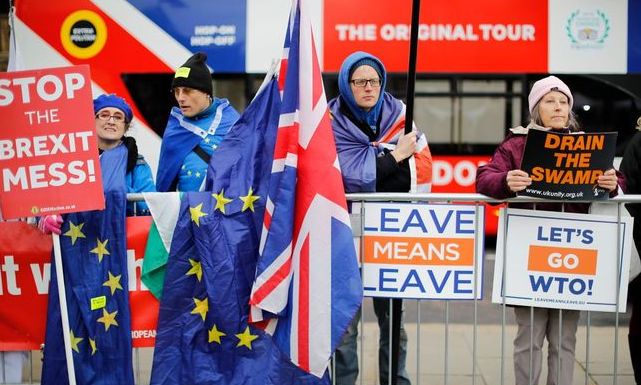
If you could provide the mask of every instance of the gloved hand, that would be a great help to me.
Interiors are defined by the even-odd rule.
[[[41,232],[45,234],[49,234],[54,233],[60,235],[61,233],[61,227],[63,220],[61,216],[53,215],[48,215],[40,218],[38,223],[38,227]]]

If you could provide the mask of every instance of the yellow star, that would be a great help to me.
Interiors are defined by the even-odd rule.
[[[239,340],[237,347],[245,346],[249,349],[251,350],[252,349],[251,342],[258,338],[258,335],[255,335],[251,334],[249,327],[247,326],[243,333],[237,334],[235,335]]]
[[[112,296],[118,288],[119,289],[123,290],[123,288],[120,283],[120,280],[122,275],[114,276],[110,271],[108,272],[109,278],[109,279],[103,283],[103,286],[110,287],[111,291]]]
[[[246,196],[242,196],[238,197],[243,201],[243,206],[241,211],[246,211],[244,210],[250,209],[253,213],[254,211],[254,202],[260,199],[260,196],[253,195],[253,189],[254,188],[250,187],[247,195]]]
[[[97,246],[93,249],[89,251],[98,255],[99,261],[100,263],[105,255],[110,255],[110,254],[106,247],[108,242],[108,238],[103,242],[100,241],[100,239],[97,239]]]
[[[192,259],[190,257],[189,261],[192,267],[191,268],[186,274],[187,275],[196,275],[197,278],[199,282],[201,281],[202,277],[202,266],[200,262]]]
[[[76,337],[75,336],[73,330],[70,330],[70,338],[72,350],[77,351],[75,352],[79,353],[78,343],[80,343],[83,339],[84,338]]]
[[[194,309],[191,312],[191,314],[200,314],[204,322],[206,315],[208,311],[208,298],[206,298],[202,300],[196,299],[198,298],[193,298],[195,305]]]
[[[91,355],[93,356],[97,350],[96,343],[94,339],[89,338],[89,343],[91,347],[92,350]]]
[[[225,205],[231,202],[232,202],[233,199],[226,198],[224,195],[224,190],[223,188],[219,194],[212,194],[212,195],[216,200],[216,205],[214,210],[219,209],[224,215],[225,211]]]
[[[97,322],[103,323],[105,326],[105,331],[109,331],[108,330],[111,325],[118,326],[119,326],[118,323],[115,318],[118,312],[119,311],[114,311],[113,313],[109,313],[106,309],[107,308],[103,308],[103,316],[97,319]]]
[[[197,206],[189,208],[190,212],[191,220],[196,223],[197,226],[199,226],[199,221],[200,217],[206,216],[207,214],[202,211],[203,202],[197,205]]]
[[[69,221],[70,226],[69,230],[63,235],[67,236],[72,238],[71,239],[72,245],[75,245],[76,240],[79,238],[86,238],[85,234],[82,233],[82,229],[84,225],[84,223],[80,223],[77,227],[73,222]]]
[[[200,172],[196,172],[195,176],[199,178],[201,175],[201,173]]]
[[[209,343],[214,342],[221,344],[221,337],[226,336],[226,334],[221,331],[218,330],[216,325],[215,325],[209,330],[208,334],[209,336],[208,341]]]

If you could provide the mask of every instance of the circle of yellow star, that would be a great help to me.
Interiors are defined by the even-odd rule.
[[[76,240],[79,238],[86,238],[85,234],[81,232],[84,225],[84,223],[80,223],[79,225],[75,225],[73,222],[69,221],[69,230],[62,235],[67,236],[71,238],[72,245],[75,245]]]
[[[216,204],[214,210],[219,209],[224,215],[225,211],[225,205],[233,201],[233,199],[226,198],[224,195],[224,190],[223,188],[219,194],[212,194],[212,198],[216,199]]]
[[[83,338],[77,337],[75,337],[73,330],[70,330],[70,339],[72,350],[76,351],[78,354],[79,352],[78,344],[83,340]]]
[[[208,342],[210,343],[215,342],[219,344],[221,344],[221,337],[223,337],[227,335],[221,331],[218,330],[216,325],[212,325],[214,326],[209,330],[208,335]]]
[[[197,205],[197,206],[189,208],[190,212],[191,220],[196,223],[197,226],[199,226],[199,222],[200,218],[207,215],[207,214],[202,211],[203,202]]]
[[[97,240],[97,245],[94,249],[90,250],[90,252],[98,255],[99,261],[100,263],[105,255],[110,255],[110,253],[107,249],[106,247],[109,240],[107,239],[103,242],[98,239]]]
[[[200,262],[192,259],[190,257],[189,261],[192,267],[190,269],[186,274],[187,275],[196,275],[197,278],[199,282],[201,281],[202,277],[202,266]]]
[[[115,318],[118,312],[119,311],[114,311],[113,313],[109,313],[104,307],[103,309],[103,316],[97,319],[97,322],[103,323],[105,327],[105,332],[106,330],[107,332],[111,325],[118,326],[119,326],[118,323]]]
[[[191,314],[200,314],[201,317],[204,322],[206,315],[208,311],[208,299],[207,297],[202,300],[200,300],[197,298],[193,298],[195,305],[194,309],[191,312]]]
[[[241,211],[244,211],[248,209],[254,212],[254,202],[260,199],[260,196],[254,195],[253,194],[253,189],[254,188],[250,187],[247,195],[245,196],[240,196],[239,199],[243,201],[243,206]]]
[[[253,341],[258,338],[258,335],[252,335],[248,325],[243,333],[237,334],[235,335],[239,340],[237,347],[245,346],[249,349],[252,350],[252,345],[251,347],[252,341]]]
[[[109,278],[109,279],[103,283],[103,286],[109,287],[111,291],[112,296],[113,295],[117,289],[123,290],[123,288],[120,283],[120,280],[122,275],[114,276],[110,271],[108,272]]]

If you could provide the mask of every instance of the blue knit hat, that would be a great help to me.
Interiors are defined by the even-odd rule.
[[[378,75],[381,80],[383,79],[382,73],[383,71],[381,67],[380,66],[379,62],[369,57],[365,57],[357,61],[350,67],[349,74],[349,78],[350,80],[352,75],[355,71],[355,70],[359,68],[360,66],[367,65],[371,67],[376,71]]]
[[[111,107],[116,108],[122,111],[125,115],[125,120],[128,124],[132,120],[133,114],[131,109],[127,102],[123,98],[118,96],[115,94],[104,94],[99,96],[93,100],[94,110],[94,114],[97,114],[102,109],[107,107]]]

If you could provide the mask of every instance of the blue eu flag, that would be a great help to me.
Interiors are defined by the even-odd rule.
[[[207,186],[212,192],[185,193],[171,248],[160,310],[152,372],[151,384],[257,384],[329,384],[327,376],[321,379],[307,373],[291,363],[273,342],[272,337],[249,322],[249,298],[254,277],[264,209],[280,106],[280,98],[276,81],[272,79],[246,110],[212,157]]]
[[[106,209],[102,211],[93,211],[67,214],[65,218],[60,239],[70,328],[72,353],[74,361],[76,381],[78,385],[133,385],[132,350],[127,269],[125,224],[126,196],[124,190],[105,193]],[[52,264],[42,378],[42,385],[68,385],[68,379],[56,275],[57,266]]]

